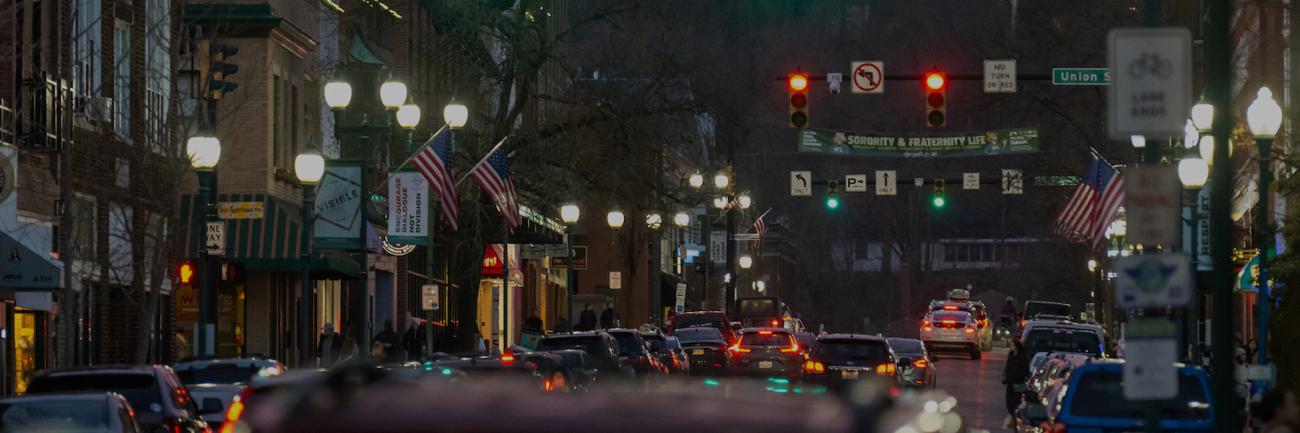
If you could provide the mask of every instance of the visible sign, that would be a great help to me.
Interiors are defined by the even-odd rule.
[[[875,190],[877,195],[887,195],[892,196],[897,194],[897,176],[896,171],[890,170],[879,170],[875,172]]]
[[[0,260],[0,285],[8,289],[59,289],[62,285],[63,269],[50,262],[7,234],[0,234],[0,253],[5,260]]]
[[[1031,153],[1036,152],[1039,146],[1039,131],[1035,128],[1014,128],[997,130],[979,131],[941,135],[887,134],[805,129],[800,135],[799,152],[853,156],[902,158],[960,157]]]
[[[984,60],[984,93],[1015,93],[1017,89],[1016,60]]]
[[[265,211],[265,203],[261,201],[256,201],[252,202],[223,202],[217,203],[216,208],[219,218],[224,219],[263,219]]]
[[[727,231],[714,231],[711,233],[710,240],[709,253],[711,262],[717,264],[726,262],[727,252]]]
[[[980,187],[980,178],[979,173],[963,173],[963,190],[978,190]]]
[[[587,270],[587,246],[573,246],[573,256],[574,270]],[[561,250],[556,254],[549,254],[556,251],[553,251],[548,248],[547,254],[550,258],[551,267],[556,268],[568,268],[568,258],[561,245]]]
[[[1081,182],[1081,178],[1077,176],[1035,176],[1032,183],[1036,186],[1076,186]]]
[[[426,245],[429,236],[430,198],[429,184],[419,172],[399,172],[391,175],[388,182],[388,240],[399,243],[415,245]]]
[[[439,298],[439,286],[435,284],[427,284],[421,286],[421,305],[423,310],[427,311],[431,311],[440,309]]]
[[[209,221],[206,225],[206,249],[208,255],[219,256],[224,255],[226,242],[225,225],[224,221]]]
[[[811,178],[812,176],[811,171],[791,171],[791,177],[790,192],[791,196],[811,196]]]
[[[678,314],[684,313],[685,309],[685,303],[687,292],[687,285],[684,283],[679,283],[676,285],[675,308],[675,312]]]
[[[1178,242],[1180,235],[1181,197],[1182,187],[1173,165],[1160,165],[1158,166],[1136,166],[1126,167],[1123,172],[1125,187],[1124,205],[1127,222],[1127,242],[1151,246],[1158,245],[1173,246]]]
[[[1111,80],[1110,70],[1107,68],[1053,68],[1052,73],[1052,85],[1109,85]]]
[[[321,182],[317,187],[316,199],[314,203],[317,216],[314,225],[315,247],[322,249],[334,249],[357,250],[362,248],[361,230],[364,224],[361,215],[362,194],[361,181],[361,167],[354,165],[327,165]]]
[[[617,271],[611,271],[609,274],[609,289],[622,289],[622,281],[621,272]]]
[[[852,71],[853,94],[876,94],[883,93],[884,78],[882,61],[857,61],[851,63]]]
[[[1003,169],[1002,171],[1001,186],[1002,194],[1014,194],[1016,195],[1023,194],[1024,183],[1022,170],[1016,169]]]
[[[1180,307],[1187,304],[1193,293],[1190,265],[1190,261],[1184,253],[1175,253],[1171,252],[1135,255],[1117,258],[1114,265],[1117,276],[1115,284],[1116,304],[1123,308],[1167,307]]]
[[[845,175],[845,192],[867,192],[867,179],[865,174],[856,174],[854,175]]]
[[[1110,69],[1116,72],[1107,98],[1108,118],[1107,125],[1111,139],[1128,141],[1133,135],[1157,137],[1181,136],[1192,103],[1191,94],[1191,35],[1187,28],[1131,28],[1111,30],[1108,37],[1108,53]]]
[[[1123,394],[1126,399],[1135,401],[1171,399],[1178,395],[1177,371],[1174,365],[1179,349],[1175,338],[1152,339],[1125,339],[1125,353],[1126,361],[1123,365],[1122,372]]]

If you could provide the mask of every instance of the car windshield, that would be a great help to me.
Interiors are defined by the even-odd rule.
[[[1079,378],[1070,405],[1070,411],[1073,415],[1106,418],[1125,418],[1134,419],[1142,417],[1141,406],[1124,398],[1122,371],[1089,371]],[[1209,398],[1200,378],[1184,371],[1178,378],[1178,392],[1175,398],[1162,404],[1162,418],[1185,420],[1208,419],[1210,415],[1208,402]]]
[[[245,383],[258,375],[261,369],[253,364],[221,363],[214,363],[190,368],[179,369],[175,372],[182,382],[187,385],[208,383],[217,384],[230,384]]]
[[[579,336],[549,337],[542,339],[538,344],[537,351],[551,351],[571,349],[581,350],[594,356],[601,352],[600,337],[594,336]]]
[[[723,321],[721,316],[711,315],[687,315],[679,316],[673,323],[675,330],[682,330],[687,328],[702,327],[707,327],[719,329],[725,328],[728,325]]]
[[[655,335],[643,335],[643,339],[650,344],[654,351],[661,353],[667,352],[667,343],[663,336]]]
[[[623,356],[638,356],[643,353],[643,349],[640,345],[640,342],[634,334],[627,332],[615,332],[610,334],[614,336],[618,343],[619,347],[619,354]]]
[[[33,380],[28,389],[29,394],[47,394],[83,391],[109,391],[118,393],[124,396],[137,412],[158,412],[155,407],[160,409],[162,393],[153,375],[132,373],[130,374],[77,374],[39,377]]]
[[[1031,302],[1027,304],[1024,314],[1025,317],[1032,318],[1038,315],[1043,314],[1049,315],[1064,316],[1068,317],[1070,314],[1070,306],[1065,304],[1035,302]]]
[[[725,344],[724,340],[720,331],[714,328],[689,328],[687,329],[679,329],[673,334],[682,344],[687,345],[695,343],[710,343]]]
[[[749,333],[743,335],[740,342],[741,346],[757,347],[789,346],[793,344],[793,339],[788,333],[776,332],[767,333],[763,332]]]
[[[107,431],[109,426],[108,408],[103,399],[97,400],[80,399],[67,401],[24,401],[5,403],[0,403],[0,431],[13,432],[25,431],[60,432]]]
[[[890,362],[889,348],[884,342],[856,340],[820,340],[813,352],[812,357],[820,360],[834,362],[853,361]]]
[[[889,346],[897,353],[910,354],[918,354],[923,353],[923,344],[920,340],[904,339],[889,339],[888,342]]]
[[[1024,347],[1030,354],[1048,351],[1084,353],[1094,355],[1101,355],[1101,342],[1097,333],[1081,330],[1049,329],[1034,329],[1025,335]]]

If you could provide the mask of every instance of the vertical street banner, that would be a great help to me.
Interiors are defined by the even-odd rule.
[[[361,236],[364,220],[361,207],[363,198],[361,180],[361,167],[357,165],[329,161],[321,181],[318,185],[315,203],[316,219],[314,225],[314,240],[316,248],[325,249],[356,250],[361,249]]]
[[[389,179],[388,186],[388,242],[412,245],[426,245],[429,232],[430,189],[427,182],[420,173],[412,171],[393,173]]]

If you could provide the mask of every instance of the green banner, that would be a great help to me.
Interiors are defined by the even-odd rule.
[[[903,158],[960,157],[1029,153],[1036,152],[1040,143],[1037,128],[1015,128],[977,132],[958,133],[946,135],[885,134],[814,130],[808,129],[802,132],[799,147],[800,152],[874,157]]]

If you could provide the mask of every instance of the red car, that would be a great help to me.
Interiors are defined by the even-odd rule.
[[[738,327],[734,326],[725,312],[719,311],[692,311],[668,317],[666,321],[665,331],[667,335],[673,335],[674,330],[695,327],[713,327],[720,331],[729,346],[735,344],[738,338]]]

